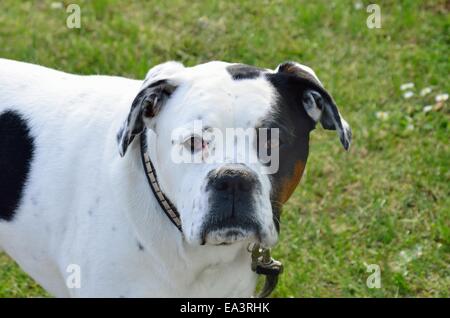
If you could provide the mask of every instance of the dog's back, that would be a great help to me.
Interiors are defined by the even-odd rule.
[[[78,213],[87,213],[98,197],[91,194],[105,191],[99,167],[116,150],[115,134],[141,82],[117,77],[99,76],[77,76],[26,63],[0,59],[0,247],[13,257],[23,268],[54,294],[65,295],[61,288],[62,270],[54,261],[66,249],[70,249],[77,228],[82,230],[84,226],[68,226],[79,221]]]

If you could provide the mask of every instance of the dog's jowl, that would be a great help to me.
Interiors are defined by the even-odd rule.
[[[265,249],[275,246],[282,226],[281,209],[300,181],[308,158],[310,134],[318,123],[326,129],[335,130],[344,148],[348,150],[351,140],[351,131],[330,94],[310,68],[295,62],[282,63],[274,70],[234,63],[214,62],[188,67],[176,62],[169,62],[153,67],[142,81],[110,76],[77,76],[35,65],[0,59],[0,247],[51,294],[61,297],[246,297],[254,295],[257,275],[251,268],[252,257],[247,248],[255,243]]]

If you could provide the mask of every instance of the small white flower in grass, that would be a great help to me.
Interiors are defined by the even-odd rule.
[[[406,84],[402,84],[400,87],[400,91],[401,89],[402,91],[414,88],[414,83],[404,83]]]
[[[412,124],[408,124],[408,126],[406,128],[407,131],[413,131],[414,129],[414,125]]]
[[[432,111],[433,107],[432,105],[427,105],[423,108],[423,112],[427,113],[428,112]]]
[[[386,112],[379,111],[378,113],[377,111],[375,115],[377,119],[383,120],[387,120],[389,118],[389,114],[390,113]]]
[[[363,7],[363,3],[360,1],[356,1],[354,4],[354,8],[357,10],[361,10]]]
[[[63,3],[61,2],[52,2],[50,6],[52,10],[53,9],[62,9],[63,7]]]
[[[425,96],[430,93],[431,93],[432,89],[431,87],[425,87],[427,88],[423,88],[420,92],[420,96]]]
[[[422,246],[418,245],[416,247],[416,257],[421,257],[423,254],[423,250]]]
[[[412,91],[408,91],[404,93],[403,96],[405,99],[408,99],[412,97],[413,95],[414,97],[414,93]]]
[[[447,100],[448,100],[449,96],[447,93],[442,93],[444,94],[440,94],[435,97],[435,101],[439,103],[439,102],[443,102]]]

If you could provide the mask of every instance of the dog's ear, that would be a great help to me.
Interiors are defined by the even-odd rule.
[[[286,62],[279,65],[275,72],[287,74],[293,82],[295,87],[298,87],[298,92],[302,94],[300,97],[306,112],[316,123],[319,121],[324,129],[332,130],[336,130],[343,146],[347,151],[351,143],[352,135],[351,128],[341,115],[332,97],[324,88],[322,84],[315,74],[313,70],[303,65],[293,62]]]
[[[117,135],[117,140],[119,148],[119,154],[123,157],[135,136],[140,134],[144,131],[145,125],[145,119],[151,119],[157,115],[166,101],[176,89],[177,85],[174,80],[168,79],[176,70],[183,68],[182,64],[174,62],[169,62],[154,67],[148,72],[141,89],[133,101],[127,117]]]
[[[159,80],[146,85],[139,92],[132,103],[128,116],[118,133],[117,138],[119,148],[119,152],[122,157],[124,156],[128,147],[133,140],[135,136],[140,134],[144,131],[145,125],[144,120],[145,118],[150,119],[156,116],[159,112],[162,106],[174,91],[176,87],[175,85],[167,80]]]

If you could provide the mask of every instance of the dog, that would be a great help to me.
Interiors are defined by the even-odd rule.
[[[268,248],[277,244],[281,207],[290,197],[301,178],[308,158],[309,135],[319,121],[324,129],[335,130],[344,148],[348,149],[351,142],[351,131],[332,98],[311,68],[295,62],[283,62],[274,70],[241,64],[216,61],[190,67],[171,61],[152,67],[143,81],[111,76],[80,76],[22,62],[0,58],[0,248],[14,259],[20,267],[52,295],[59,297],[251,297],[254,293],[258,275],[252,271],[248,244],[256,243]],[[239,160],[233,155],[226,154],[223,160],[208,161],[217,141],[201,134],[212,129],[222,132],[229,128],[278,130],[277,141],[266,136],[257,145],[278,154],[279,162],[275,170],[267,174],[268,162]],[[175,160],[182,151],[198,161],[180,163]],[[256,153],[258,134],[249,134],[251,153]],[[200,134],[194,132],[192,122],[202,122]],[[227,148],[236,150],[236,141]]]

